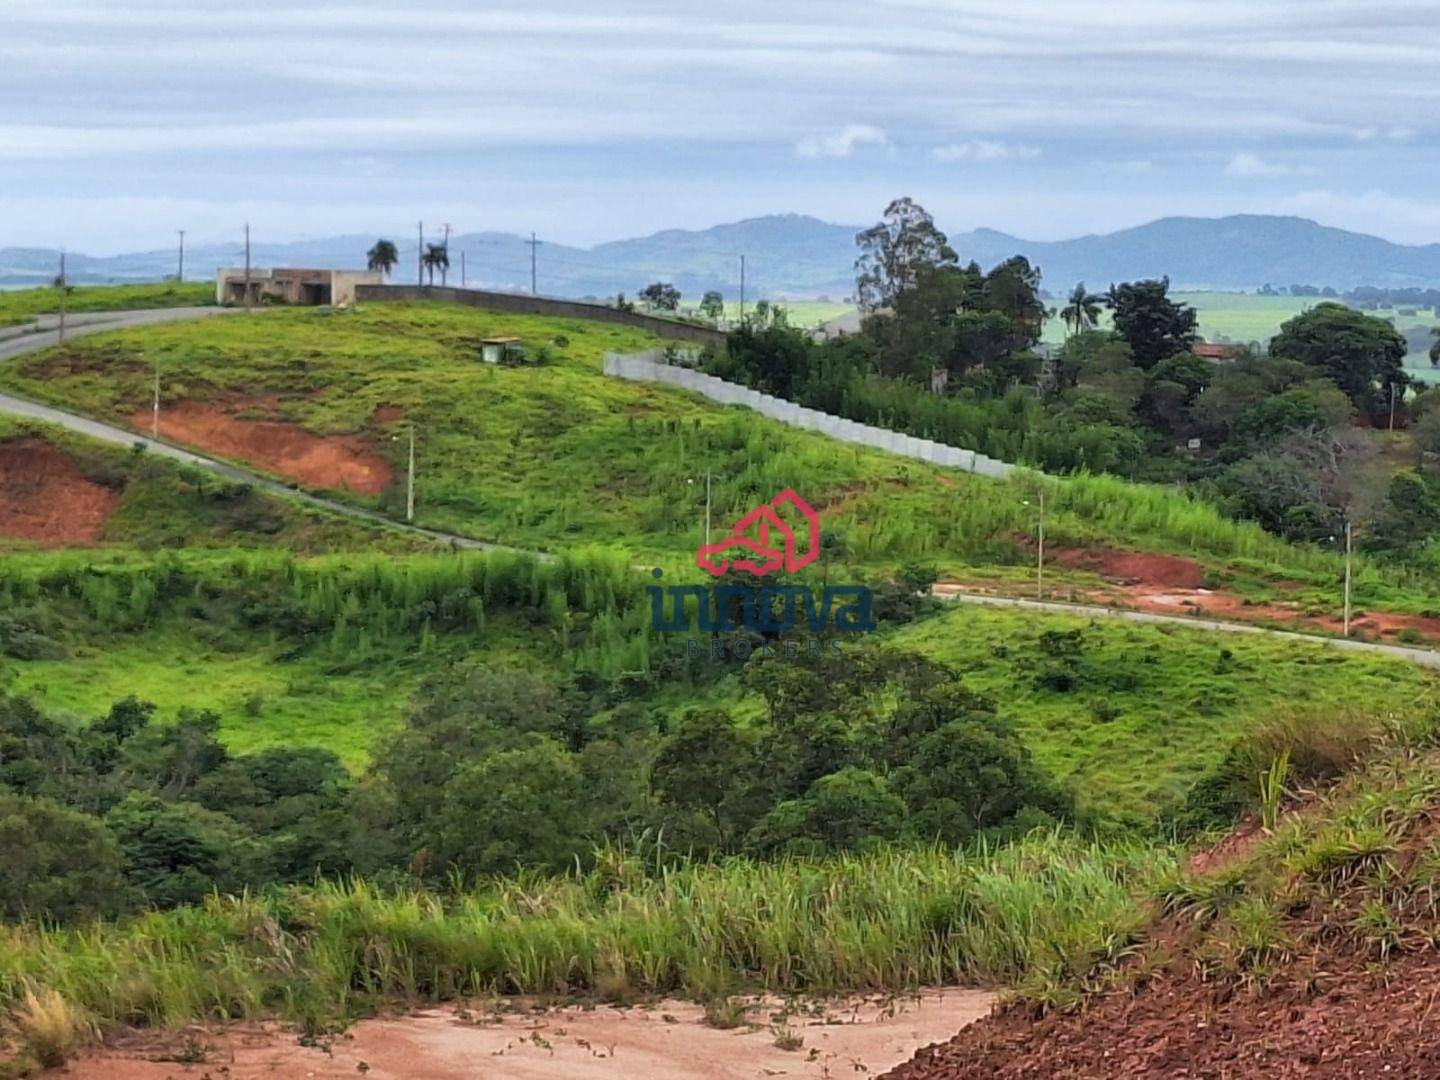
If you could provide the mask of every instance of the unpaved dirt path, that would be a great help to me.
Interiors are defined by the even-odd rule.
[[[186,1044],[180,1035],[164,1045],[153,1042],[118,1047],[43,1075],[81,1080],[199,1080],[206,1075],[233,1080],[288,1078],[395,1080],[749,1080],[767,1077],[809,1078],[874,1076],[909,1059],[920,1047],[952,1037],[957,1030],[988,1013],[994,996],[987,991],[950,989],[908,997],[832,1002],[791,1009],[786,1020],[775,1021],[785,1008],[777,999],[761,1003],[747,1013],[753,1025],[724,1031],[705,1025],[701,1007],[680,1000],[627,1008],[606,1005],[490,1015],[482,1011],[431,1010],[404,1017],[363,1021],[319,1048],[299,1046],[294,1032],[273,1026],[190,1033],[192,1051],[203,1045],[204,1061],[175,1062]],[[778,1030],[802,1042],[794,1050],[776,1046]],[[167,1053],[173,1060],[148,1060]]]

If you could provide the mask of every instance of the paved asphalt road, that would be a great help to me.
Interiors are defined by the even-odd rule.
[[[307,493],[240,467],[49,406],[0,393],[0,413],[38,419],[98,440],[127,447],[138,443],[160,456],[210,471],[231,480],[248,483],[266,492],[358,521],[417,534],[460,548],[482,550],[516,550],[449,533],[408,525],[375,512]],[[950,602],[1115,619],[1141,623],[1174,625],[1218,632],[1263,634],[1350,651],[1386,655],[1440,670],[1440,652],[1271,629],[1251,624],[1052,601],[1029,600],[958,593],[945,597]],[[67,338],[125,327],[234,314],[238,309],[214,308],[176,308],[134,312],[105,313],[104,317],[67,330]],[[0,361],[49,347],[58,341],[55,331],[44,331],[0,341]],[[541,558],[553,557],[535,552]]]

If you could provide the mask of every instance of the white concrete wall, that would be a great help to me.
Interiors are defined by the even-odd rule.
[[[984,456],[972,450],[957,448],[820,412],[696,371],[662,363],[659,349],[646,353],[605,355],[603,369],[605,374],[633,381],[661,382],[698,393],[719,403],[744,405],[763,415],[792,426],[815,431],[844,442],[872,447],[914,459],[994,478],[1007,476],[1016,469],[1014,465]]]

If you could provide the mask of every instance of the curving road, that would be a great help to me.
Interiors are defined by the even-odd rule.
[[[161,457],[207,470],[230,480],[247,483],[267,493],[360,522],[417,535],[464,549],[517,551],[521,550],[400,522],[379,513],[305,492],[247,469],[127,430],[5,393],[0,393],[0,413],[44,421],[97,440],[128,447],[138,444]],[[1122,620],[1139,623],[1172,625],[1215,632],[1261,634],[1349,651],[1389,656],[1440,670],[1440,652],[1430,650],[1273,629],[1252,624],[1178,615],[1169,615],[1084,604],[955,593],[942,597],[949,602]],[[67,337],[77,337],[114,329],[238,313],[238,308],[172,308],[147,311],[102,313],[78,326],[67,323]],[[32,331],[0,341],[0,361],[56,345],[59,335],[53,330]],[[543,552],[529,552],[544,560],[555,556]]]

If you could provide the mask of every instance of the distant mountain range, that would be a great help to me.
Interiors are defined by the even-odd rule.
[[[1060,294],[1082,280],[1094,290],[1122,280],[1168,275],[1176,287],[1226,289],[1303,284],[1347,289],[1360,285],[1391,287],[1440,285],[1440,244],[1411,246],[1321,225],[1302,217],[1242,215],[1219,218],[1164,218],[1139,227],[1061,241],[1030,241],[985,228],[950,236],[963,261],[974,260],[987,267],[1018,253],[1042,267],[1045,288]],[[741,254],[745,256],[747,294],[753,297],[845,297],[852,291],[856,226],[839,225],[800,215],[774,215],[694,231],[674,230],[582,248],[542,242],[535,251],[536,280],[541,293],[568,296],[632,295],[653,280],[671,281],[689,299],[715,287],[733,299],[739,292]],[[468,284],[519,290],[530,288],[532,251],[527,238],[498,231],[452,235],[450,281],[458,284],[463,272]],[[254,266],[362,267],[375,234],[355,234],[276,244],[257,241],[251,249]],[[101,257],[69,253],[66,271],[74,284],[154,280],[176,272],[176,251],[162,250]],[[43,284],[56,276],[58,250],[0,247],[0,286]],[[186,278],[212,278],[217,267],[240,265],[244,252],[238,243],[198,246],[186,252]],[[394,236],[402,257],[394,279],[415,280],[416,239]]]

